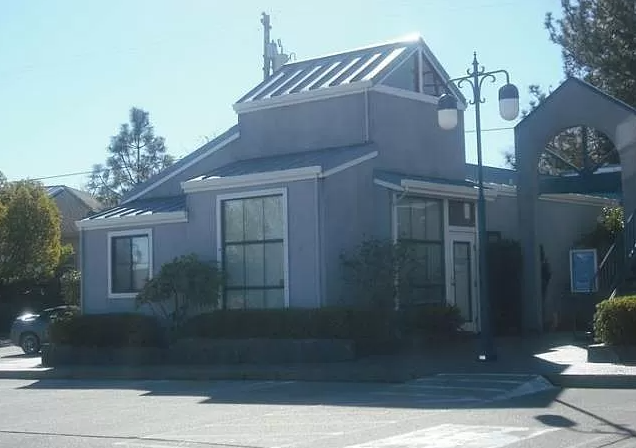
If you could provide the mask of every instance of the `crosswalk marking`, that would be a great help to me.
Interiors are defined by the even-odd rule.
[[[457,447],[476,448],[500,448],[558,430],[554,428],[549,429],[520,427],[445,424],[386,438],[349,446],[346,448],[453,448]]]

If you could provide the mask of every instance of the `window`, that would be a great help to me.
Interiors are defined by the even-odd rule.
[[[227,278],[224,299],[224,307],[229,308],[285,308],[285,263],[283,194],[265,196],[222,200],[222,229],[223,265]]]
[[[445,287],[443,229],[443,201],[424,198],[406,197],[397,204],[397,220],[398,240],[412,246],[418,262],[418,267],[407,280],[408,284],[407,293],[407,305],[413,305],[431,303],[444,303]]]
[[[473,202],[454,200],[449,200],[449,226],[468,227],[475,227],[475,207]]]
[[[151,233],[149,229],[144,231],[136,231],[114,232],[109,235],[109,294],[114,297],[132,297],[140,291],[151,276],[152,270],[151,241]]]

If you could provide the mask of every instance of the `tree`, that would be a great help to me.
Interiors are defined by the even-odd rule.
[[[562,18],[555,20],[550,12],[546,14],[545,25],[552,41],[561,47],[565,73],[570,76],[579,77],[632,106],[636,106],[636,6],[634,0],[561,0]]]
[[[178,330],[189,316],[192,309],[216,308],[219,304],[220,289],[224,283],[224,276],[217,263],[200,260],[196,254],[190,254],[176,258],[171,262],[164,264],[157,275],[146,283],[136,299],[137,306],[148,305],[154,310],[158,308],[164,318],[170,321],[174,330]]]
[[[6,284],[22,281],[37,281],[52,277],[62,261],[69,255],[70,246],[61,246],[61,219],[59,211],[55,203],[40,184],[32,181],[5,182],[0,188],[0,283]]]
[[[117,204],[125,193],[169,166],[174,162],[174,158],[167,153],[164,137],[155,136],[154,129],[149,120],[149,113],[141,109],[133,107],[130,111],[129,123],[122,124],[119,133],[111,138],[110,144],[107,149],[108,155],[105,165],[101,164],[94,165],[87,186],[88,191],[94,195],[104,204],[110,206]]]

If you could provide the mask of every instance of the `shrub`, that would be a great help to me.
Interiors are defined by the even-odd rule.
[[[404,328],[407,334],[422,336],[448,336],[456,333],[465,321],[461,315],[461,311],[457,306],[444,304],[427,304],[429,305],[414,306],[404,310],[405,315]]]
[[[418,265],[414,248],[405,243],[388,240],[369,239],[364,241],[349,253],[343,253],[340,257],[344,274],[344,281],[352,287],[352,293],[358,305],[365,306],[391,308],[395,307],[396,302],[404,302],[404,297],[409,289],[409,282],[416,270]]]
[[[174,329],[178,329],[188,317],[192,308],[217,307],[220,289],[223,284],[223,276],[216,263],[200,260],[195,253],[177,258],[171,262],[164,264],[157,276],[147,282],[142,291],[137,295],[136,301],[137,307],[148,303],[153,310],[159,309],[163,317],[171,321]]]
[[[69,270],[60,276],[61,292],[64,302],[68,305],[80,306],[80,287],[81,275],[79,271],[75,270]]]
[[[522,266],[523,262],[521,247],[519,241],[504,239],[496,242],[489,242],[487,254],[488,260],[489,294],[490,293],[492,318],[496,333],[502,335],[517,334],[521,329]]]
[[[120,348],[131,347],[158,347],[163,345],[165,341],[163,329],[155,317],[131,313],[114,313],[109,314],[79,315],[54,322],[50,328],[50,341],[56,344],[80,347]]]
[[[604,343],[612,345],[636,345],[636,296],[630,296],[605,300],[599,303],[596,308],[596,312],[594,316],[594,330],[597,340]]]

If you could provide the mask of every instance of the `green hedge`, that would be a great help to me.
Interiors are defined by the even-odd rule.
[[[629,296],[605,300],[597,305],[594,320],[594,327],[595,337],[601,342],[612,345],[636,345],[636,296]]]
[[[281,309],[220,310],[196,316],[185,322],[180,337],[223,338],[231,339],[248,338],[270,338],[345,339],[392,339],[399,328],[410,334],[436,334],[456,331],[461,322],[458,308],[447,306],[426,306],[410,308],[399,313],[390,309],[382,308],[357,308]]]
[[[165,332],[155,317],[131,313],[113,313],[109,314],[77,315],[71,318],[58,321],[52,324],[50,330],[50,339],[52,343],[77,347],[105,347],[112,348],[135,347],[158,347],[165,344]]]

